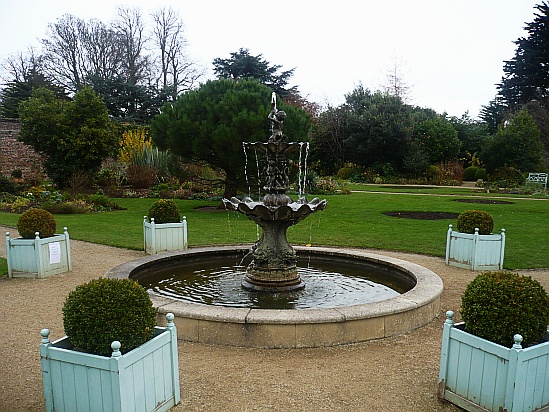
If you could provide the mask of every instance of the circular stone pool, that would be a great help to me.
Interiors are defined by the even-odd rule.
[[[356,271],[374,272],[394,283],[406,286],[401,294],[393,294],[382,300],[356,304],[354,299],[344,300],[331,307],[314,306],[303,309],[259,309],[252,307],[232,307],[193,302],[187,302],[150,292],[153,303],[160,315],[170,312],[175,314],[179,338],[184,340],[212,344],[270,348],[291,348],[339,345],[387,337],[411,331],[430,322],[438,311],[443,285],[441,279],[433,272],[421,266],[402,260],[357,250],[316,247],[294,247],[302,260],[311,259],[315,262],[329,262],[337,267],[350,266]],[[143,283],[149,278],[157,276],[158,272],[186,266],[195,266],[211,262],[242,259],[250,249],[248,245],[219,247],[195,248],[180,252],[173,252],[140,258],[120,265],[109,271],[105,276],[123,278],[128,277]],[[316,279],[309,279],[306,285],[313,284]]]

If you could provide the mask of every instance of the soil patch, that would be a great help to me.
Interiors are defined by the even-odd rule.
[[[504,201],[500,200],[486,199],[453,199],[454,201],[467,203],[484,204],[512,204],[515,202]]]
[[[388,216],[400,218],[416,219],[421,220],[432,220],[455,219],[460,215],[458,213],[448,212],[439,212],[407,211],[395,211],[393,212],[384,212],[383,214]]]

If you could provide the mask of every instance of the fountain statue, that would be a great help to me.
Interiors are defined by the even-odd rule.
[[[319,210],[325,209],[327,201],[315,198],[309,203],[305,197],[299,198],[295,203],[286,193],[289,187],[289,178],[288,155],[300,150],[304,143],[298,142],[286,142],[286,137],[282,131],[282,124],[286,115],[285,111],[278,111],[276,105],[276,95],[273,91],[271,103],[272,109],[268,117],[272,124],[272,133],[267,142],[244,143],[244,148],[253,147],[260,154],[264,155],[262,163],[265,195],[260,202],[253,201],[248,195],[241,200],[234,197],[227,199],[223,199],[225,206],[243,214],[262,228],[262,235],[252,248],[252,261],[247,268],[245,277],[241,283],[244,288],[257,291],[276,292],[290,291],[300,289],[305,286],[298,273],[296,264],[297,260],[296,252],[287,239],[287,229]]]

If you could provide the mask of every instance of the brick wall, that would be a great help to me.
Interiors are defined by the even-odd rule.
[[[12,119],[0,118],[0,170],[3,175],[9,176],[12,171],[19,168],[23,173],[23,178],[30,179],[42,179],[44,176],[41,157],[34,151],[32,147],[18,141],[17,137],[20,131],[20,123],[18,119]]]

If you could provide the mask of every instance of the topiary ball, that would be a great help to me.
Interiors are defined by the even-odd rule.
[[[177,205],[174,200],[170,199],[161,199],[152,204],[149,210],[148,215],[149,223],[153,217],[156,223],[158,224],[167,223],[177,223],[181,221],[181,217],[179,209]]]
[[[43,209],[35,208],[31,208],[21,214],[18,220],[17,229],[21,237],[28,239],[35,239],[35,233],[38,232],[41,238],[45,238],[53,236],[56,230],[56,221],[54,216],[49,212]]]
[[[485,339],[510,348],[514,344],[513,335],[518,334],[523,336],[523,345],[529,345],[540,341],[546,333],[549,320],[549,296],[540,283],[530,277],[520,275],[510,272],[485,272],[478,275],[466,288],[462,296],[461,313],[462,318],[465,323],[465,331]]]
[[[463,233],[475,234],[475,228],[479,228],[479,234],[484,235],[491,234],[493,230],[494,226],[494,222],[492,216],[484,211],[476,210],[466,210],[459,215],[457,219],[457,231]]]
[[[156,320],[156,311],[146,290],[136,282],[129,279],[121,279],[99,278],[78,286],[69,293],[63,308],[63,322],[65,331],[75,349],[94,354],[105,356],[110,356],[112,352],[111,343],[116,340],[121,342],[121,352],[125,353],[143,344],[153,337]]]

